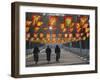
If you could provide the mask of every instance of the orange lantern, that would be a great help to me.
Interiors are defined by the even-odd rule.
[[[73,32],[74,29],[72,28],[70,28],[70,32]]]
[[[79,33],[76,33],[76,36],[77,38],[81,36],[80,35]]]
[[[52,34],[52,37],[55,38],[56,36],[56,34]]]
[[[77,29],[80,28],[80,23],[76,23],[76,27]]]
[[[43,38],[44,34],[42,33],[40,33],[40,38]]]
[[[50,34],[48,32],[46,36],[48,38],[50,38]]]
[[[80,22],[82,26],[88,19],[88,17],[86,16],[80,16]]]
[[[75,24],[73,21],[70,25],[70,27],[73,27]]]
[[[79,28],[75,31],[80,32],[81,28]]]
[[[33,21],[26,20],[26,27],[30,27],[30,26],[32,22]]]
[[[35,25],[36,25],[39,20],[40,20],[41,16],[37,15],[32,15],[32,24]]]
[[[58,36],[61,37],[62,37],[62,34],[59,33]]]
[[[49,19],[49,26],[50,26],[54,27],[56,24],[57,20],[57,16],[50,16]]]
[[[34,38],[37,38],[38,35],[35,33],[34,34]]]
[[[69,37],[70,38],[74,37],[73,36],[70,32]]]
[[[34,30],[36,33],[40,28],[39,27],[35,27]]]
[[[65,36],[66,39],[68,35],[68,34],[63,35]]]
[[[56,38],[54,38],[51,40],[55,43],[56,42]]]
[[[65,26],[64,23],[61,23],[61,29],[64,29]]]
[[[83,28],[87,28],[89,25],[90,24],[86,23],[83,25]]]
[[[65,28],[64,27],[63,32],[66,32],[67,30],[67,28]]]

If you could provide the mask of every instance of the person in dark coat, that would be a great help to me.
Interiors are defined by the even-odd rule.
[[[56,61],[59,62],[60,57],[60,53],[61,51],[58,45],[56,45],[55,51],[56,57]]]
[[[38,57],[39,59],[38,55],[39,51],[40,52],[39,48],[36,46],[33,51],[34,59],[36,65],[38,62]]]
[[[46,53],[48,64],[50,62],[51,56],[51,50],[49,46],[48,45],[46,49]]]

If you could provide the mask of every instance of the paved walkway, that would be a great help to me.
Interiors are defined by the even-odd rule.
[[[52,61],[48,64],[46,60],[46,55],[45,50],[44,48],[41,52],[40,54],[39,52],[39,61],[37,65],[35,63],[33,58],[33,54],[27,55],[26,58],[26,65],[27,67],[40,66],[50,66],[63,65],[71,65],[84,64],[88,63],[86,60],[75,54],[71,52],[64,50],[66,49],[61,49],[61,54],[60,61],[58,64],[56,61],[56,56],[54,52],[54,49],[52,49],[51,60]]]

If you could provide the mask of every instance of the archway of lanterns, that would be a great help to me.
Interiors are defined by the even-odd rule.
[[[31,19],[29,20],[26,19],[26,41],[32,42],[34,43],[49,44],[47,43],[54,44],[65,44],[71,42],[75,42],[83,40],[87,40],[85,39],[89,38],[90,34],[89,17],[90,16],[84,15],[79,15],[81,16],[75,15],[66,15],[62,16],[48,15],[48,14],[44,16],[39,14],[31,14]],[[58,20],[60,19],[60,16],[62,20]],[[50,27],[52,27],[51,29],[50,31]],[[43,19],[46,18],[46,20]]]

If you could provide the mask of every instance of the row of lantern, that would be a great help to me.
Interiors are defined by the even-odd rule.
[[[39,15],[32,15],[32,21],[28,21],[28,20],[26,21],[26,27],[29,27],[32,22],[32,24],[34,27],[40,27],[43,24],[43,21],[42,21],[42,16]],[[72,22],[73,21],[73,16],[64,16],[64,20],[63,23],[65,24],[62,27],[64,27],[64,26],[69,26],[72,27],[74,24]],[[49,16],[48,20],[49,19],[49,23],[48,23],[48,26],[51,26],[53,27],[56,26],[58,19],[59,16]],[[88,21],[88,17],[87,16],[81,16],[79,17],[79,21],[78,22],[80,22],[81,25],[83,25],[84,23]],[[72,24],[71,23],[72,23]],[[61,25],[62,25],[62,24]]]
[[[61,24],[61,28],[62,32],[65,32],[63,33],[68,32],[73,32],[74,28],[76,31],[77,32],[81,32],[79,31],[83,28],[85,29],[85,32],[89,31],[89,26],[88,28],[89,24],[87,23],[85,23],[82,28],[81,26],[80,28],[80,24],[78,23],[76,23],[76,27],[75,28],[73,27],[68,28],[64,27],[63,28],[63,24]],[[35,27],[34,31],[36,31],[37,32],[40,28],[39,27]],[[30,27],[26,27],[26,32],[29,32]],[[45,32],[46,31],[50,28],[42,28]],[[74,23],[73,22],[73,24],[74,24]]]
[[[83,37],[84,33],[79,33],[81,34],[77,33],[76,33],[74,37],[72,33],[68,34],[63,34],[65,35],[59,34],[58,33],[58,37],[56,34],[46,34],[46,37],[43,33],[37,34],[36,33],[31,37],[29,32],[28,34],[27,32],[26,36],[26,40],[30,40],[32,38],[34,41],[41,41],[39,42],[44,41],[51,41],[49,40],[54,41],[58,40],[61,41],[58,39],[63,39],[63,40],[68,42],[73,41],[84,40],[89,37],[90,33],[88,33],[90,32],[86,33],[85,37],[84,35]],[[52,40],[51,37],[50,36],[52,36]]]
[[[64,22],[61,23],[60,28],[62,30],[62,32],[66,32],[67,31],[67,28],[68,26],[70,27],[70,30],[68,30],[72,32],[73,31],[73,28],[75,26],[77,30],[79,30],[79,28],[84,28],[84,27],[87,27],[89,24],[88,24],[88,17],[87,16],[82,16],[80,17],[79,22],[74,22],[72,21],[73,19],[72,16],[66,16],[64,17]],[[32,24],[34,28],[34,31],[36,31],[36,32],[39,31],[39,30],[42,25],[44,23],[42,22],[41,16],[36,16],[34,15],[34,16],[32,16],[32,21],[29,21],[28,20],[26,21],[26,32],[28,32],[30,28],[30,24]],[[48,26],[55,28],[54,27],[57,27],[56,24],[58,20],[57,20],[57,16],[51,16],[49,17],[49,23],[48,23],[48,26],[44,28],[43,28],[43,30],[48,30]],[[83,24],[85,24],[84,26]],[[86,22],[87,22],[87,23]],[[81,25],[82,25],[82,26]],[[66,27],[67,26],[67,27]],[[81,27],[80,27],[81,26]]]

